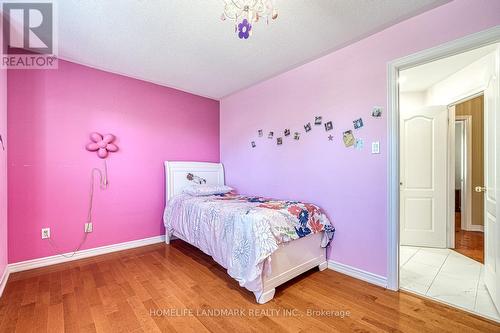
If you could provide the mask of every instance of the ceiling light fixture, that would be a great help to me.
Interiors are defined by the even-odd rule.
[[[252,34],[252,25],[264,18],[269,25],[269,18],[274,20],[279,16],[275,6],[274,0],[224,0],[225,4],[224,11],[221,18],[224,22],[227,19],[231,20],[235,22],[235,31],[240,39],[248,39]]]

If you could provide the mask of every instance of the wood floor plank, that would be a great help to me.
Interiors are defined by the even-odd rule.
[[[30,332],[34,332],[34,328],[35,324],[33,320],[34,318],[35,303],[31,303],[29,304],[23,305],[19,308],[18,319],[18,323],[17,321],[15,332],[21,332],[19,333]]]
[[[14,332],[16,328],[19,316],[18,316],[22,302],[24,294],[24,281],[10,281],[9,279],[8,284],[9,288],[5,287],[4,293],[1,299],[2,303],[6,305],[7,309],[4,313],[2,318],[0,318],[0,332]]]
[[[62,301],[61,303],[52,305],[49,305],[48,310],[47,327],[47,331],[50,332],[64,332],[65,325],[64,322],[64,309]],[[40,332],[44,332],[42,331],[37,331]]]
[[[47,331],[48,327],[49,310],[50,300],[50,292],[47,286],[41,285],[39,282],[38,287],[38,293],[36,299],[36,304],[34,314],[34,332],[42,332]]]
[[[404,292],[392,292],[329,270],[321,272],[312,270],[277,288],[275,299],[264,305],[256,304],[254,294],[244,289],[207,255],[188,244],[175,240],[170,245],[158,244],[14,274],[10,278],[0,302],[0,332],[234,332],[451,332],[500,332],[499,324],[445,305]]]
[[[74,292],[62,296],[63,311],[64,323],[64,330],[67,332],[79,332],[79,327],[77,319],[79,315]]]

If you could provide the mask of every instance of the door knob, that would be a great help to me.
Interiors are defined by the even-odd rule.
[[[482,192],[486,192],[486,187],[478,186],[475,187],[475,192],[480,192],[478,193]]]

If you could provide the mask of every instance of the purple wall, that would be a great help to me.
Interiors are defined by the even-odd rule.
[[[59,70],[12,70],[8,71],[9,181],[9,223],[8,238],[10,263],[56,254],[46,241],[41,240],[41,227],[51,227],[52,238],[62,251],[72,251],[82,238],[87,213],[90,171],[94,167],[102,167],[102,162],[95,153],[86,152],[85,146],[89,141],[89,133],[93,131],[115,133],[120,151],[111,155],[108,160],[110,188],[104,192],[96,190],[94,216],[94,231],[83,248],[90,248],[161,235],[164,231],[162,220],[165,187],[163,160],[219,161],[219,103],[213,100],[125,77],[96,70],[60,60]]]
[[[8,261],[7,252],[7,150],[4,151],[0,142],[0,282],[1,280]],[[5,149],[7,149],[6,143],[7,123],[7,70],[0,70],[0,134],[3,140]]]
[[[330,254],[330,259],[383,276],[387,270],[387,154],[386,150],[387,134],[386,114],[382,119],[373,119],[370,115],[373,106],[387,107],[387,62],[500,24],[500,0],[457,0],[391,27],[370,37],[302,66],[221,100],[221,159],[225,166],[227,183],[244,193],[303,200],[316,203],[325,209],[338,229]],[[362,116],[366,127],[354,133],[365,140],[365,148],[361,150],[343,148],[342,131],[352,128],[352,120]],[[287,137],[279,148],[274,141],[257,137],[257,130],[282,132],[285,127],[303,132],[299,143]],[[303,124],[314,120],[315,114],[334,122],[334,142],[328,141],[324,128],[314,127],[312,132],[304,135]],[[381,141],[381,155],[372,155],[370,151],[371,141]],[[250,145],[252,139],[258,143],[254,150]]]

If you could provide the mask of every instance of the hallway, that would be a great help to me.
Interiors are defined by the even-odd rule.
[[[461,213],[455,213],[455,251],[460,253],[472,259],[484,264],[484,233],[477,231],[466,231],[461,229]]]

